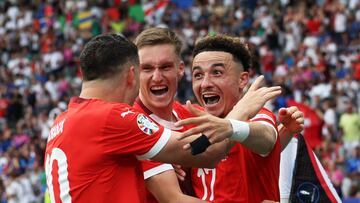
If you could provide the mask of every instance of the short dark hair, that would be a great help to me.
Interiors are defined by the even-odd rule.
[[[173,45],[175,49],[175,53],[180,57],[182,45],[182,42],[176,34],[176,33],[171,30],[167,28],[163,28],[155,27],[154,28],[150,28],[143,31],[139,34],[135,40],[135,43],[138,48],[139,49],[145,46],[151,46],[156,45],[169,44]]]
[[[235,61],[239,62],[242,64],[244,71],[248,71],[249,69],[252,65],[252,57],[249,49],[247,45],[240,40],[242,39],[235,37],[233,37],[225,35],[217,35],[215,36],[207,36],[204,38],[196,42],[193,52],[194,57],[198,54],[202,52],[209,51],[221,51],[229,53],[233,55]]]
[[[82,72],[83,78],[86,82],[87,81],[98,79],[105,79],[110,77],[117,73],[121,72],[125,68],[124,65],[132,65],[139,66],[139,59],[137,51],[137,48],[134,43],[122,36],[117,34],[101,34],[91,39],[85,46],[80,55],[80,64]]]

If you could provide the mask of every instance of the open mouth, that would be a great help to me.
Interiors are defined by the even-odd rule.
[[[166,86],[153,86],[155,87],[151,87],[150,89],[153,94],[158,96],[161,95],[162,95],[168,92],[168,87]]]
[[[220,96],[216,95],[203,95],[203,100],[207,106],[208,105],[215,104],[219,102],[220,98]]]

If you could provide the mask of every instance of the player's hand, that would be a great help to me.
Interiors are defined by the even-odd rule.
[[[177,176],[177,177],[180,181],[184,181],[185,180],[186,172],[182,169],[181,165],[173,164],[173,167]]]
[[[192,135],[201,134],[201,133],[208,137],[209,141],[211,144],[223,141],[225,139],[230,137],[233,133],[232,127],[230,121],[226,119],[222,119],[211,115],[203,111],[197,109],[193,107],[189,100],[186,103],[188,109],[191,113],[197,117],[188,118],[183,120],[178,121],[175,125],[180,126],[192,124],[197,125],[197,126],[186,131],[182,133],[178,138],[179,140]],[[189,149],[190,145],[188,144],[184,146],[185,149]]]
[[[296,106],[291,106],[291,107],[279,109],[279,120],[290,133],[295,134],[300,133],[304,128],[304,115],[301,111],[300,112]]]
[[[241,98],[227,117],[228,117],[239,120],[247,120],[255,116],[261,109],[265,104],[268,101],[272,99],[281,94],[281,87],[279,86],[267,87],[260,87],[263,85],[264,81],[264,76],[261,75],[256,79],[242,98]]]

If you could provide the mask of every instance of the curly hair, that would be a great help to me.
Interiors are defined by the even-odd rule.
[[[194,57],[200,53],[202,52],[209,51],[221,51],[229,53],[233,55],[235,61],[241,63],[243,67],[244,71],[248,71],[249,69],[252,65],[252,59],[251,52],[247,44],[243,43],[240,39],[240,38],[228,36],[226,35],[218,35],[214,36],[208,36],[204,38],[197,41],[193,50],[193,55]]]

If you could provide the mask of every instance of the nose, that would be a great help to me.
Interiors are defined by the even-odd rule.
[[[212,86],[212,82],[211,79],[208,74],[205,74],[202,81],[201,82],[201,88],[204,89],[208,88]]]
[[[163,78],[162,72],[157,68],[156,68],[153,73],[152,81],[153,80],[155,82],[161,82]]]

